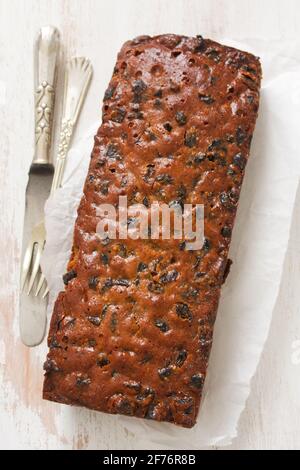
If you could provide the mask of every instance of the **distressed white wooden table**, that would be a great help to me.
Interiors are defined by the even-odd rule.
[[[135,443],[132,435],[117,426],[116,422],[107,426],[114,418],[79,409],[69,410],[62,423],[59,405],[41,401],[42,372],[41,367],[46,345],[30,350],[21,345],[18,335],[18,283],[26,172],[33,152],[33,76],[32,51],[34,35],[42,24],[55,24],[61,30],[65,55],[88,55],[94,66],[94,79],[79,123],[77,135],[100,116],[101,98],[111,73],[118,49],[124,41],[140,34],[154,34],[172,32],[190,35],[201,34],[207,37],[241,39],[249,37],[282,38],[293,38],[299,35],[300,3],[296,0],[169,0],[0,0],[0,214],[1,306],[0,329],[0,447],[35,449],[59,448],[134,449]],[[299,190],[282,285],[267,343],[254,379],[250,396],[239,423],[238,434],[230,449],[300,448],[300,249],[300,194]]]

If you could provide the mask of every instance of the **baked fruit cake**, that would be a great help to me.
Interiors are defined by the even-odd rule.
[[[155,37],[143,36],[125,43],[119,54],[112,78],[104,96],[102,123],[96,135],[89,168],[75,226],[72,253],[64,279],[65,289],[57,298],[51,322],[48,340],[49,351],[45,365],[44,398],[61,403],[84,406],[96,410],[170,422],[186,427],[192,427],[196,421],[205,378],[221,287],[228,270],[228,251],[242,183],[258,110],[261,69],[259,59],[251,54],[196,36],[159,35]],[[171,204],[203,204],[205,240],[201,250],[187,250],[186,240],[138,239],[100,239],[96,231],[98,219],[96,210],[103,202],[117,206],[120,195],[127,195],[128,204],[141,203],[148,207],[155,201]]]

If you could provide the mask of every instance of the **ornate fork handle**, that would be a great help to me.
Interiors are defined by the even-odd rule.
[[[60,138],[57,157],[56,162],[55,171],[54,175],[51,189],[51,193],[61,186],[62,179],[64,171],[67,154],[69,149],[72,136],[73,132],[74,124],[71,120],[62,121],[61,127]]]
[[[75,57],[70,60],[67,65],[65,77],[63,115],[61,123],[60,139],[59,144],[54,176],[51,189],[51,193],[61,186],[62,179],[67,155],[70,145],[74,129],[78,119],[79,113],[87,92],[88,86],[90,82],[92,74],[92,67],[90,62],[88,59],[81,57]]]

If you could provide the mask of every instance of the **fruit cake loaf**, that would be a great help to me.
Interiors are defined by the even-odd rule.
[[[170,422],[191,428],[196,422],[212,341],[212,335],[222,284],[228,268],[228,251],[242,182],[258,110],[261,73],[259,59],[251,54],[196,36],[161,35],[156,37],[142,36],[125,43],[119,54],[112,78],[104,96],[102,123],[97,133],[75,227],[72,253],[67,272],[64,276],[65,290],[59,294],[52,317],[48,339],[49,351],[45,365],[44,398],[61,403],[84,406],[96,410]],[[128,196],[128,204],[141,203],[150,208],[151,202],[203,204],[205,240],[201,250],[188,250],[185,239],[100,239],[96,231],[98,219],[96,209],[103,203],[110,203],[117,207],[120,194]]]

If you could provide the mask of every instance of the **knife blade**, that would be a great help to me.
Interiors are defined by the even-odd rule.
[[[50,193],[54,170],[50,153],[55,95],[55,89],[60,40],[60,33],[55,27],[45,26],[40,29],[35,44],[35,55],[34,59],[35,73],[35,147],[34,156],[29,171],[26,191],[22,251],[22,262],[23,262],[26,249],[30,241],[33,227],[44,219],[44,205]],[[27,295],[26,282],[23,290],[21,285],[19,319],[20,333],[23,343],[28,346],[35,346],[41,342],[44,336],[46,327],[46,321],[47,299],[34,295],[36,285],[33,286],[32,294]]]

